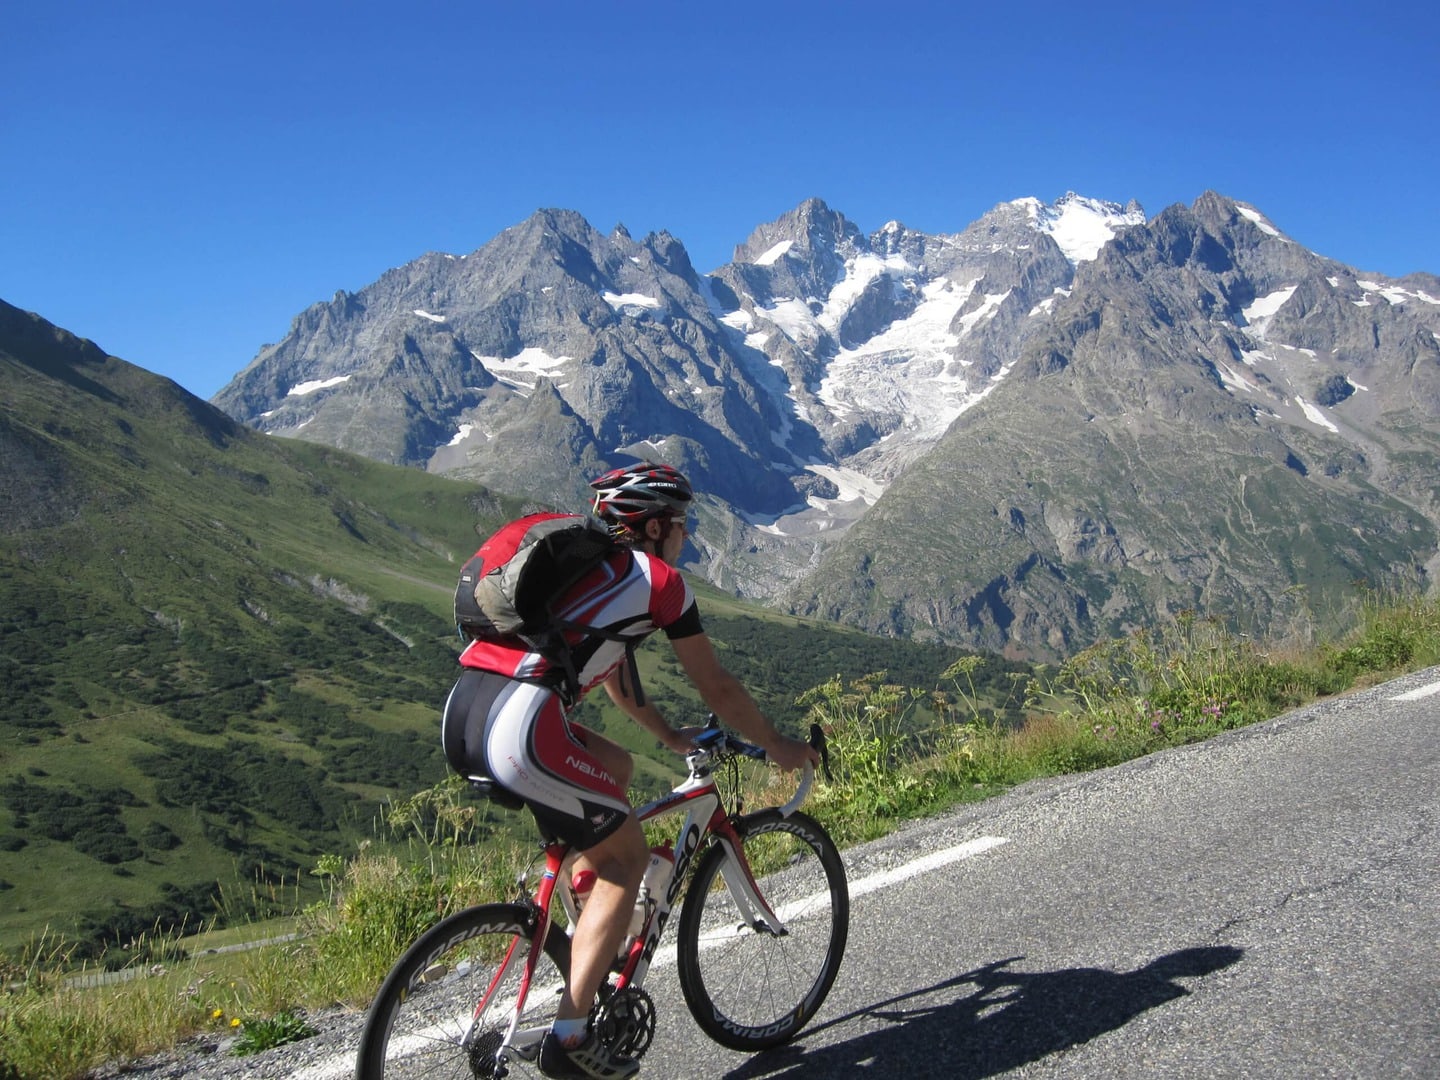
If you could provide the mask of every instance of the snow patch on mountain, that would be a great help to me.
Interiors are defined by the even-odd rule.
[[[794,241],[784,240],[773,246],[755,260],[755,265],[766,266],[772,265],[791,249]]]
[[[884,492],[885,486],[854,470],[820,464],[812,463],[806,466],[807,470],[833,482],[839,491],[835,500],[823,500],[812,496],[809,501],[813,505],[820,503],[862,501],[870,505],[874,504]]]
[[[1027,317],[1034,317],[1040,314],[1049,314],[1055,302],[1059,299],[1070,296],[1070,290],[1056,286],[1053,291],[1052,295],[1038,302],[1028,313]]]
[[[1306,418],[1313,423],[1335,433],[1339,432],[1338,428],[1323,412],[1319,407],[1309,402],[1302,397],[1297,396],[1296,401]]]
[[[492,375],[499,381],[513,388],[532,391],[541,377],[550,377],[555,370],[571,362],[574,358],[567,356],[552,356],[539,347],[526,347],[513,357],[483,356],[471,350],[471,355]]]
[[[344,383],[350,379],[351,375],[343,375],[321,380],[315,380],[302,382],[291,387],[287,392],[287,396],[303,396]]]
[[[758,351],[762,351],[773,335],[767,331],[755,331],[755,319],[748,311],[742,309],[727,313],[718,316],[718,321],[736,333],[736,339],[742,342],[747,348]]]
[[[908,318],[896,322],[861,345],[843,349],[830,361],[816,393],[838,419],[846,417],[854,410],[895,414],[919,432],[939,434],[959,412],[959,401],[969,394],[969,385],[960,365],[949,355],[960,339],[949,327],[973,291],[973,282],[958,286],[945,278],[924,286],[922,302]]]
[[[864,292],[877,279],[886,275],[899,278],[914,274],[915,270],[903,257],[896,255],[882,257],[867,253],[847,260],[845,277],[833,287],[816,321],[829,332],[835,333],[844,317]]]
[[[1222,361],[1215,364],[1223,385],[1233,393],[1237,391],[1247,393],[1258,393],[1260,388],[1243,374]],[[1253,359],[1247,359],[1246,363],[1253,365]]]
[[[985,294],[981,306],[961,317],[961,330],[958,336],[962,338],[970,333],[978,323],[993,316],[1003,302],[1010,294],[1012,290],[996,294]]]
[[[1101,248],[1123,228],[1145,223],[1144,212],[1138,209],[1128,210],[1114,203],[1089,198],[1070,192],[1049,207],[1033,196],[1016,200],[1011,203],[1028,211],[1033,228],[1050,235],[1073,265],[1096,259]]]
[[[816,534],[843,529],[856,520],[884,494],[885,485],[853,469],[814,462],[805,464],[805,470],[832,482],[838,491],[834,499],[810,495],[803,506],[775,516],[745,515],[747,521],[760,532],[779,537],[812,536]]]
[[[1440,298],[1432,297],[1422,290],[1410,291],[1390,284],[1364,279],[1357,279],[1356,284],[1367,293],[1377,293],[1393,306],[1402,304],[1411,299],[1416,299],[1429,304],[1440,304]]]
[[[793,342],[804,347],[811,347],[819,340],[820,330],[818,322],[807,301],[790,297],[774,298],[770,305],[758,309],[766,319],[773,323]]]
[[[1264,324],[1296,293],[1297,286],[1292,285],[1280,289],[1258,298],[1241,310],[1248,325],[1260,324],[1257,328],[1257,333],[1263,333]]]
[[[617,312],[622,312],[627,308],[650,309],[658,309],[663,306],[661,301],[648,295],[636,293],[617,294],[606,290],[602,295],[604,300]]]
[[[1256,225],[1260,230],[1268,235],[1279,238],[1283,235],[1257,211],[1249,207],[1236,203],[1236,208],[1240,214]]]

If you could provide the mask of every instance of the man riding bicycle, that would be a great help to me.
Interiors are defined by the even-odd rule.
[[[567,701],[549,675],[556,663],[517,638],[474,640],[460,656],[463,671],[446,701],[441,736],[449,764],[464,776],[486,775],[524,801],[542,827],[582,852],[576,868],[593,870],[596,881],[572,934],[570,977],[538,1059],[541,1072],[550,1077],[624,1078],[639,1071],[637,1060],[609,1053],[588,1029],[588,1013],[626,932],[649,855],[644,833],[627,798],[634,762],[624,747],[569,719]],[[743,686],[719,661],[701,623],[693,592],[676,568],[688,534],[693,491],[686,477],[670,466],[648,462],[611,471],[592,481],[595,514],[625,546],[571,587],[555,605],[556,614],[573,624],[605,631],[605,636],[577,631],[571,644],[580,693],[569,707],[596,685],[603,685],[614,703],[668,748],[683,756],[696,729],[674,730],[650,701],[641,704],[625,677],[626,646],[660,629],[666,634],[681,666],[708,708],[740,734],[764,748],[770,760],[787,770],[818,764],[818,755],[807,743],[781,735]]]

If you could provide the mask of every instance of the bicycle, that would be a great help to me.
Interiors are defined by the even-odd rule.
[[[764,751],[718,729],[713,718],[686,757],[688,776],[668,794],[635,810],[642,823],[686,811],[674,845],[674,870],[652,896],[642,887],[643,922],[622,950],[591,1012],[591,1025],[606,1046],[629,1057],[642,1058],[654,1036],[657,1012],[643,986],[676,900],[684,893],[675,948],[677,972],[686,1005],[703,1032],[723,1046],[752,1053],[791,1041],[822,1005],[838,972],[848,934],[849,890],[838,849],[820,824],[799,810],[813,782],[813,767],[806,765],[795,795],[783,806],[745,814],[737,776],[741,759],[764,760]],[[578,912],[567,881],[575,853],[565,843],[547,837],[541,853],[519,877],[516,902],[481,904],[450,915],[422,934],[395,964],[372,1003],[359,1044],[357,1080],[442,1076],[503,1080],[520,1063],[535,1063],[569,969],[569,935],[551,915],[557,897],[571,927]],[[474,785],[495,801],[517,808],[520,801],[482,780]],[[736,811],[727,811],[716,773],[728,776]],[[529,892],[529,872],[544,858],[537,889]],[[811,726],[811,742],[825,755],[820,728]]]

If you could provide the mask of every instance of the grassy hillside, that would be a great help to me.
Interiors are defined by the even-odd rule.
[[[309,871],[323,853],[347,854],[375,832],[377,811],[389,800],[429,786],[445,774],[436,736],[437,710],[453,678],[456,643],[449,616],[455,572],[483,529],[522,509],[477,488],[306,444],[260,437],[179,388],[27,314],[0,303],[0,895],[0,940],[13,943],[45,926],[100,947],[189,916],[265,914],[272,888],[314,883]],[[827,677],[889,669],[915,684],[933,683],[955,652],[868,637],[822,624],[771,616],[707,592],[707,624],[730,663],[782,722],[795,723],[794,697]],[[640,653],[646,688],[669,711],[699,715],[663,644]],[[612,713],[587,705],[587,718],[643,753],[656,751]],[[656,788],[672,776],[663,760],[645,761],[644,784]]]

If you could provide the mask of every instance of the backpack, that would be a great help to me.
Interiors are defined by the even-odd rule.
[[[538,513],[512,521],[490,536],[462,567],[455,595],[455,615],[458,633],[469,641],[517,637],[559,665],[566,678],[561,692],[570,706],[580,697],[578,674],[564,630],[573,630],[626,644],[626,659],[635,703],[644,705],[634,653],[640,639],[560,618],[552,608],[573,585],[611,556],[628,548],[616,541],[604,526],[592,519],[576,515]]]

